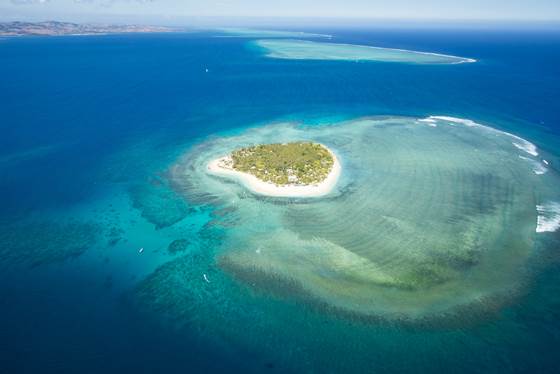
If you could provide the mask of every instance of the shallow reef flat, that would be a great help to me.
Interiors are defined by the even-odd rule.
[[[477,61],[473,59],[442,54],[407,50],[358,45],[333,43],[320,42],[301,40],[284,40],[262,39],[254,42],[254,45],[265,51],[267,57],[281,59],[310,60],[331,60],[395,62],[417,64],[449,64],[470,63]]]
[[[280,298],[295,298],[344,314],[391,320],[424,320],[452,314],[462,309],[495,310],[519,293],[530,278],[530,264],[536,255],[535,248],[553,242],[555,214],[537,207],[550,207],[560,200],[557,174],[546,165],[533,144],[516,136],[471,121],[444,117],[415,118],[407,117],[373,117],[322,126],[304,126],[288,123],[252,128],[236,136],[214,137],[195,146],[174,165],[170,172],[173,187],[191,204],[209,205],[219,212],[208,226],[220,230],[220,238],[213,249],[217,266],[241,282]],[[264,143],[298,141],[302,140],[322,143],[339,155],[343,171],[336,189],[321,199],[289,198],[268,198],[252,194],[241,184],[206,173],[208,161],[241,147]],[[542,167],[535,173],[535,162]],[[541,225],[546,220],[548,231]],[[299,292],[283,292],[295,288]]]
[[[141,211],[142,216],[148,221],[153,224],[159,229],[165,228],[171,226],[187,217],[192,211],[181,197],[176,195],[173,190],[166,186],[165,182],[160,179],[153,179],[148,183],[140,184],[130,188],[129,192],[133,206],[137,209]]]
[[[299,31],[273,30],[267,30],[247,28],[221,28],[216,30],[224,34],[229,37],[265,38],[331,38],[331,35],[323,34],[311,33]]]

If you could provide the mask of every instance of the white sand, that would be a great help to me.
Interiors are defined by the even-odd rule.
[[[227,177],[237,180],[247,188],[253,192],[261,195],[277,197],[318,197],[326,195],[331,192],[337,182],[341,172],[341,166],[336,156],[329,150],[333,158],[333,166],[329,174],[322,182],[311,185],[300,185],[292,184],[279,186],[272,183],[263,181],[252,175],[247,173],[237,171],[232,168],[232,160],[230,156],[225,156],[211,161],[208,165],[208,172],[215,175]]]

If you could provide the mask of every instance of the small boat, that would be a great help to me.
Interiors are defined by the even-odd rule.
[[[207,69],[206,67],[205,72],[208,73],[209,71],[208,67]]]
[[[144,249],[143,247],[139,249],[138,252],[138,253],[142,254],[140,253],[143,253]]]
[[[203,274],[203,276],[204,280],[208,283],[210,283],[210,282],[206,274]]]

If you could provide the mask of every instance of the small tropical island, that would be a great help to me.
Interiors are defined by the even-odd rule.
[[[261,195],[281,197],[315,197],[327,195],[334,187],[340,175],[341,168],[337,158],[333,152],[321,143],[299,142],[263,144],[237,149],[230,154],[211,161],[208,165],[208,170],[211,174],[233,178],[239,181],[250,190]]]

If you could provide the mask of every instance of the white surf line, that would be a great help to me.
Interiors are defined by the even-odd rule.
[[[481,127],[493,132],[504,134],[509,136],[515,140],[517,140],[511,143],[517,148],[535,157],[539,155],[536,145],[527,140],[508,132],[496,129],[492,127],[480,124],[474,121],[467,119],[458,118],[449,116],[429,116],[428,119],[442,120],[451,122],[458,123],[465,125],[469,127]]]
[[[430,118],[426,118],[424,119],[420,119],[417,121],[427,125],[431,127],[437,127],[436,120]]]
[[[560,227],[560,203],[556,202],[549,202],[542,205],[537,205],[536,208],[538,214],[537,219],[537,223],[536,232],[539,233],[549,232],[553,232],[557,231]]]
[[[521,144],[519,143],[512,142],[513,145],[517,148],[528,153],[529,154],[533,156],[538,156],[538,154],[537,149],[535,145],[521,138],[518,138],[523,141],[522,142]],[[509,134],[509,135],[514,136],[516,135]]]
[[[346,44],[342,43],[335,43],[339,45],[354,46],[360,46],[373,49],[384,50],[397,51],[410,53],[417,54],[428,55],[441,57],[454,58],[462,61],[453,62],[449,64],[472,63],[477,62],[477,60],[475,59],[457,56],[437,53],[429,52],[417,51],[404,49],[392,48],[379,47],[363,45]],[[336,44],[334,43],[322,43],[325,44]]]
[[[538,175],[540,175],[545,174],[548,170],[542,163],[537,160],[531,159],[531,158],[520,155],[519,154],[519,158],[528,161],[532,166],[533,172]]]
[[[462,61],[453,62],[449,64],[473,63],[478,61],[475,59],[457,56],[444,54],[429,52],[416,51],[403,49],[389,48],[377,47],[373,47],[371,48],[387,49],[396,51],[400,51],[419,54],[436,56],[460,59]]]

